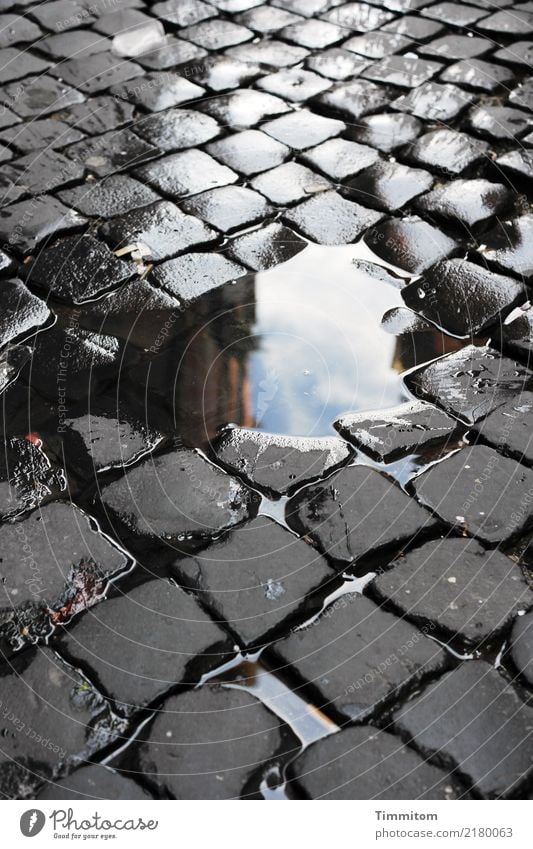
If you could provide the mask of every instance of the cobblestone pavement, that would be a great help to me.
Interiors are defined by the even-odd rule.
[[[55,0],[0,0],[0,388],[3,411],[0,465],[0,791],[5,798],[530,798],[533,664],[533,446],[532,310],[527,299],[533,272],[533,3],[508,0],[345,2],[339,0]],[[318,398],[326,381],[331,399]]]

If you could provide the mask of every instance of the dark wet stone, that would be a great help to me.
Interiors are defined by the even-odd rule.
[[[152,458],[128,471],[124,477],[101,489],[101,495],[104,506],[135,534],[153,539],[178,540],[188,537],[202,537],[211,536],[248,518],[256,511],[258,498],[240,482],[212,466],[197,453],[187,449],[180,449],[168,454]]]
[[[14,44],[26,42],[33,43],[37,42],[42,34],[41,29],[32,21],[26,16],[15,14],[5,14],[0,16],[0,48],[8,47]]]
[[[305,621],[320,607],[321,597],[331,589],[333,574],[325,559],[311,546],[290,534],[278,524],[266,518],[258,518],[231,532],[226,539],[217,542],[207,548],[204,553],[176,561],[173,566],[177,579],[184,588],[195,593],[199,601],[210,609],[217,620],[227,623],[242,647],[256,646],[268,642],[274,632],[293,621]]]
[[[427,171],[420,169],[415,169],[399,163],[387,161],[379,161],[364,170],[345,184],[344,192],[346,197],[382,211],[395,211],[400,209],[433,185],[434,177]]]
[[[437,626],[451,636],[457,635],[472,644],[478,644],[508,627],[519,612],[523,611],[533,603],[533,596],[517,564],[497,550],[488,551],[474,540],[448,538],[430,542],[408,553],[391,564],[392,568],[381,574],[372,583],[380,598],[394,605],[402,616],[407,616],[417,622]]]
[[[199,47],[181,39],[167,35],[164,44],[155,48],[136,57],[136,61],[145,68],[154,71],[174,70],[178,66],[184,66],[184,74],[193,75],[198,84],[201,84],[196,71],[196,67],[203,68],[205,64],[206,51]],[[197,62],[197,67],[193,64]]]
[[[455,259],[439,262],[424,274],[423,278],[405,287],[402,291],[402,297],[408,307],[453,335],[465,338],[479,333],[496,321],[500,322],[513,306],[524,301],[527,297],[523,285],[514,279],[490,272],[486,268],[462,259]]]
[[[267,35],[277,31],[293,23],[300,21],[300,17],[284,9],[273,7],[266,5],[260,5],[240,14],[237,19],[239,23],[253,30],[258,33]]]
[[[64,61],[57,65],[53,72],[62,78],[70,85],[89,95],[105,91],[112,86],[116,86],[144,74],[143,68],[135,62],[119,58],[110,52],[101,52],[89,56],[71,59]],[[133,81],[130,86],[135,87]]]
[[[414,480],[414,487],[418,498],[449,523],[492,546],[509,539],[532,522],[526,497],[533,484],[533,472],[485,446],[476,445],[463,450],[432,467]]]
[[[77,666],[87,669],[101,692],[112,700],[119,711],[127,713],[146,707],[177,685],[181,688],[197,683],[202,675],[227,661],[232,653],[232,640],[216,625],[191,596],[168,580],[155,579],[136,587],[127,593],[107,600],[104,604],[81,619],[55,641],[55,646]]]
[[[221,162],[247,176],[251,176],[279,165],[287,158],[290,152],[286,146],[268,135],[258,130],[251,129],[227,136],[220,140],[210,143],[206,148],[208,152]]]
[[[141,246],[145,254],[155,260],[168,259],[181,251],[212,242],[217,238],[216,233],[194,217],[186,215],[176,206],[168,200],[146,206],[139,210],[135,210],[108,221],[99,229],[101,233],[111,245],[112,249],[128,246],[134,243]]]
[[[493,139],[515,139],[525,133],[531,126],[532,121],[531,117],[521,110],[503,106],[482,105],[475,108],[468,114],[468,123],[471,129],[483,135]]]
[[[377,461],[386,462],[408,454],[415,454],[427,446],[448,441],[457,434],[457,422],[443,412],[428,404],[418,401],[411,401],[384,411],[349,413],[344,415],[333,424],[343,437]]]
[[[386,57],[363,71],[361,76],[374,81],[407,88],[415,88],[432,78],[443,68],[442,63],[406,56],[393,56]]]
[[[111,218],[148,205],[160,199],[152,189],[127,175],[116,174],[101,180],[87,182],[82,185],[65,190],[59,193],[59,197],[67,206],[71,206],[84,215],[100,218]]]
[[[317,168],[334,181],[341,181],[358,173],[374,163],[379,159],[379,154],[372,147],[343,139],[331,139],[315,147],[308,150],[302,155],[302,159],[313,167]],[[320,184],[320,178],[315,176],[315,180]]]
[[[89,235],[67,237],[41,252],[38,256],[24,267],[25,276],[28,283],[47,290],[55,298],[76,304],[92,300],[98,296],[117,287],[134,274],[134,268],[131,263],[127,263],[117,258],[109,249],[106,244]]]
[[[198,195],[183,203],[181,207],[185,212],[197,216],[222,232],[230,232],[257,223],[271,215],[272,209],[265,199],[261,195],[249,188],[238,186],[226,186],[220,188],[216,188]]]
[[[530,387],[533,374],[518,363],[500,355],[495,351],[486,347],[477,347],[470,345],[413,372],[405,377],[405,383],[412,394],[419,398],[434,402],[449,412],[468,423],[472,424],[503,404],[514,399],[517,395]]]
[[[417,210],[454,222],[458,220],[469,228],[486,222],[493,216],[502,214],[510,204],[512,197],[508,188],[498,183],[492,183],[483,179],[463,180],[457,179],[452,182],[441,185],[417,200],[415,204]]]
[[[41,784],[67,773],[114,740],[118,734],[118,728],[113,729],[113,721],[109,710],[104,701],[80,672],[68,666],[48,648],[42,648],[37,652],[21,655],[4,668],[2,676],[2,750],[0,756],[0,774],[4,798],[20,799],[33,797]]]
[[[54,492],[56,496],[67,488],[63,471],[58,468],[53,468],[47,455],[42,449],[38,439],[35,445],[31,439],[17,437],[1,440],[2,456],[0,460],[0,519],[15,517],[41,504]],[[20,589],[13,591],[13,595],[19,595]]]
[[[492,33],[499,37],[503,35],[514,35],[521,36],[528,35],[533,33],[533,14],[530,6],[528,10],[520,10],[516,7],[511,10],[505,10],[499,11],[477,23],[476,28],[484,32]]]
[[[238,689],[206,685],[198,689],[173,697],[166,701],[154,722],[141,732],[136,771],[149,776],[159,798],[221,800],[236,799],[244,793],[248,781],[260,766],[279,752],[282,741],[282,722],[253,696]],[[295,741],[290,744],[291,750],[297,745]]]
[[[246,90],[239,90],[229,94],[207,99],[201,103],[202,110],[219,121],[223,127],[235,129],[247,128],[263,122],[268,118],[289,112],[290,108],[283,100],[265,92]]]
[[[476,90],[491,92],[512,79],[514,75],[512,71],[501,65],[490,63],[481,59],[475,59],[462,60],[448,67],[440,76],[441,81],[467,87]]]
[[[77,143],[66,149],[65,153],[74,163],[78,163],[82,166],[100,177],[108,175],[126,168],[130,168],[157,156],[159,152],[157,148],[140,138],[129,129],[125,128],[111,131],[95,138],[90,138]]]
[[[309,798],[336,800],[452,799],[460,797],[461,791],[456,782],[451,776],[423,760],[397,736],[373,727],[354,727],[332,735],[313,744],[291,764],[291,771]]]
[[[524,309],[511,321],[501,328],[501,334],[505,348],[509,350],[512,355],[526,357],[528,362],[533,353],[533,309]]]
[[[533,226],[533,214],[527,214],[508,222],[498,221],[494,228],[484,238],[487,248],[480,249],[483,260],[492,264],[504,271],[520,276],[530,277],[533,273],[533,244],[532,240]]]
[[[533,465],[533,444],[531,438],[533,419],[533,392],[523,392],[514,400],[500,407],[476,425],[475,430],[485,441],[502,452],[528,465]]]
[[[533,77],[526,77],[517,87],[510,92],[509,97],[509,102],[518,107],[533,111]]]
[[[407,48],[412,43],[411,39],[399,33],[386,32],[380,31],[373,31],[351,38],[343,44],[343,48],[375,60],[388,56]]]
[[[152,8],[152,13],[161,19],[182,27],[193,25],[214,16],[216,13],[213,6],[200,0],[164,0],[164,2],[157,2]]]
[[[204,151],[194,149],[190,149],[160,158],[155,161],[135,169],[135,175],[161,193],[172,198],[181,198],[197,194],[216,187],[227,185],[238,181],[238,175],[234,171],[218,162]]]
[[[59,111],[84,100],[84,95],[69,86],[49,76],[41,75],[26,78],[23,86],[18,82],[7,84],[0,92],[0,101],[12,109],[22,118],[40,118],[50,113]]]
[[[46,71],[50,63],[33,55],[27,51],[22,51],[15,47],[11,47],[0,50],[0,84],[3,85],[14,80],[18,80],[31,74],[38,74]]]
[[[4,392],[16,379],[20,371],[29,360],[31,356],[31,349],[27,346],[16,345],[6,348],[0,352],[0,394]]]
[[[220,253],[197,252],[188,254],[158,265],[151,277],[154,282],[168,291],[175,297],[179,299],[179,305],[188,305],[205,293],[236,279],[248,273],[247,269],[233,262]]]
[[[204,94],[206,90],[176,73],[165,71],[165,72],[149,72],[142,78],[112,86],[110,90],[111,94],[140,106],[151,112],[157,112],[186,103],[199,97]]]
[[[396,148],[412,142],[420,133],[422,129],[422,124],[418,119],[409,115],[383,113],[362,118],[358,127],[351,133],[358,141],[388,153]]]
[[[454,118],[472,102],[472,95],[453,85],[443,85],[439,83],[428,82],[393,101],[391,107],[426,120],[447,122]]]
[[[512,633],[511,640],[511,653],[512,659],[516,667],[531,685],[533,685],[533,614],[531,611],[528,615],[517,617]]]
[[[271,39],[239,45],[228,50],[228,54],[244,62],[258,63],[274,69],[295,65],[303,61],[309,54],[309,50],[278,40]]]
[[[21,341],[33,335],[44,325],[50,322],[51,313],[44,301],[37,297],[29,291],[23,282],[17,279],[2,281],[0,285],[0,347],[17,339]]]
[[[87,801],[96,799],[109,800],[148,800],[153,797],[138,784],[134,781],[122,776],[105,766],[98,764],[89,764],[78,769],[71,775],[59,781],[47,783],[35,798],[41,800],[83,800]]]
[[[39,150],[44,148],[51,149],[61,148],[85,138],[83,133],[63,122],[55,119],[43,119],[26,123],[21,126],[14,126],[2,132],[0,137],[2,141],[13,145],[24,153]]]
[[[317,145],[329,139],[339,135],[342,131],[346,129],[346,125],[341,121],[314,114],[305,109],[281,117],[262,125],[262,130],[281,142],[298,151]]]
[[[25,253],[30,252],[46,239],[64,232],[80,229],[88,221],[83,216],[59,202],[56,198],[46,195],[42,195],[31,200],[20,202],[0,209],[0,237],[5,245],[11,246],[13,250]]]
[[[348,593],[335,602],[307,629],[294,632],[272,646],[277,659],[293,669],[309,689],[308,695],[318,708],[329,712],[344,721],[363,721],[390,699],[396,699],[410,687],[417,685],[423,676],[440,670],[445,662],[445,654],[441,648],[421,633],[416,627],[385,612],[367,598]],[[398,649],[410,645],[403,654]]]
[[[454,34],[440,37],[428,44],[424,44],[418,48],[421,55],[442,59],[459,60],[475,58],[486,53],[493,48],[493,44],[485,38],[473,37],[466,35],[458,35]]]
[[[418,217],[413,216],[403,219],[388,219],[374,227],[365,237],[365,241],[378,257],[391,264],[412,274],[418,274],[427,269],[440,259],[447,257],[456,251],[458,247],[456,242]]]
[[[82,163],[72,161],[57,151],[46,149],[41,151],[34,152],[12,161],[7,165],[2,166],[4,175],[26,194],[41,195],[45,192],[56,189],[83,178],[86,169]]]
[[[78,129],[90,135],[98,135],[120,127],[130,122],[133,117],[134,111],[133,105],[105,95],[88,99],[85,103],[76,104],[61,114],[62,119],[71,123]]]
[[[309,57],[305,63],[305,67],[335,81],[343,81],[349,78],[358,76],[364,68],[368,67],[370,60],[354,54],[342,48],[331,48],[331,49],[317,53]]]
[[[234,23],[227,19],[217,18],[198,23],[184,29],[180,30],[180,36],[208,50],[221,50],[232,46],[241,44],[253,38],[253,32],[247,28]]]
[[[474,6],[452,2],[441,2],[424,9],[421,13],[423,16],[435,19],[457,27],[467,27],[482,18],[487,16],[487,12]]]
[[[99,36],[89,29],[76,29],[64,32],[59,32],[40,39],[38,45],[38,50],[53,59],[69,59],[73,56],[80,58],[92,55],[100,52],[109,51],[111,46],[109,40]]]
[[[256,63],[246,63],[229,56],[223,56],[209,57],[201,61],[198,71],[194,73],[194,78],[197,84],[216,92],[239,88],[248,86],[264,72],[264,68]]]
[[[203,113],[185,109],[170,109],[165,112],[145,117],[135,123],[134,132],[163,152],[169,152],[197,146],[209,141],[221,132],[218,123],[211,117]]]
[[[531,766],[527,748],[523,745],[533,719],[532,711],[522,701],[503,676],[485,661],[465,662],[429,686],[418,696],[395,714],[395,722],[399,729],[408,736],[425,757],[435,755],[451,764],[485,797],[494,798],[509,795],[524,779]]]
[[[272,495],[284,495],[331,472],[347,462],[352,455],[351,449],[341,440],[334,437],[313,438],[283,436],[234,427],[225,430],[214,445],[214,450],[220,463],[245,479],[248,484],[255,488],[259,488]]]
[[[21,523],[3,524],[0,528],[2,551],[2,599],[0,613],[0,634],[15,648],[49,634],[54,624],[69,621],[71,617],[103,599],[109,577],[127,569],[131,564],[125,553],[100,533],[94,519],[71,504],[55,502],[39,508]],[[38,483],[43,487],[43,468]],[[31,506],[37,506],[40,499],[36,498]],[[36,476],[40,469],[34,468]]]
[[[363,33],[377,29],[392,19],[395,16],[390,12],[384,9],[358,2],[350,2],[332,9],[322,16],[327,20],[342,27],[347,32],[354,31]]]
[[[113,337],[101,334],[87,332],[78,328],[75,316],[71,325],[65,329],[54,328],[38,336],[34,346],[34,354],[31,366],[31,379],[40,391],[60,404],[64,404],[66,398],[83,398],[94,392],[100,378],[110,378],[116,370],[119,357],[119,341]]]
[[[416,141],[409,149],[409,158],[416,164],[457,176],[477,164],[487,159],[489,149],[487,142],[472,138],[463,133],[447,129],[439,129],[425,134]]]
[[[347,36],[344,28],[323,20],[319,20],[310,18],[304,21],[291,23],[278,33],[279,37],[283,39],[301,46],[314,50],[322,50],[340,41]]]
[[[403,15],[381,27],[381,31],[397,33],[407,35],[411,40],[415,40],[418,43],[424,42],[442,32],[443,28],[443,24],[439,21],[428,20],[412,15]]]
[[[387,546],[399,548],[401,544],[423,530],[427,531],[434,526],[435,520],[420,506],[387,478],[370,468],[361,466],[352,466],[342,469],[325,481],[305,488],[288,502],[286,512],[288,524],[298,533],[308,535],[323,552],[341,568],[345,565]]]
[[[252,180],[251,185],[274,203],[282,205],[290,204],[304,199],[315,193],[330,189],[330,182],[304,166],[292,161],[258,175]]]
[[[533,151],[523,149],[519,150],[508,151],[497,158],[496,165],[504,171],[510,173],[513,178],[524,178],[529,181],[533,179]],[[533,139],[533,135],[529,135],[523,140],[527,143],[531,143]]]
[[[345,199],[335,191],[321,193],[286,211],[284,217],[287,222],[295,227],[315,242],[328,245],[345,244],[355,241],[365,230],[375,224],[382,218],[381,214]]]
[[[330,81],[309,70],[295,69],[284,69],[273,74],[262,77],[257,83],[258,87],[291,102],[302,102],[321,93],[332,86]]]
[[[228,255],[256,271],[266,270],[290,259],[304,249],[307,243],[288,228],[276,222],[233,239],[227,249]]]
[[[388,105],[390,99],[390,95],[386,88],[361,80],[344,83],[322,94],[315,101],[322,107],[352,121],[356,121],[363,116]]]

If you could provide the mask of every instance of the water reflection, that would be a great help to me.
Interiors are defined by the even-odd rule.
[[[392,407],[406,398],[399,374],[406,369],[456,349],[459,343],[427,324],[393,330],[382,322],[383,315],[403,306],[400,289],[352,262],[370,257],[368,249],[362,244],[337,247],[310,246],[291,260],[271,270],[223,286],[197,300],[180,319],[173,346],[151,358],[147,389],[168,397],[172,389],[177,430],[198,445],[206,444],[222,426],[230,422],[275,433],[308,436],[333,434],[332,423],[342,412]]]

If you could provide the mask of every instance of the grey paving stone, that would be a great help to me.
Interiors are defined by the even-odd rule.
[[[276,666],[287,674],[290,669],[296,672],[301,684],[298,689],[310,698],[317,707],[346,722],[364,721],[386,702],[398,699],[409,689],[418,685],[423,676],[439,671],[445,664],[445,655],[442,649],[411,624],[383,611],[366,597],[349,594],[334,603],[307,629],[292,632],[288,637],[275,643],[272,648],[276,658]]]
[[[373,727],[357,727],[345,729],[313,744],[291,764],[291,772],[310,799],[342,800],[411,799],[455,799],[461,797],[461,789],[453,777],[423,760],[397,736]]]
[[[65,150],[65,154],[73,163],[78,164],[93,173],[101,177],[139,164],[155,157],[159,152],[157,148],[141,139],[128,128],[121,128],[104,134],[95,138],[89,138],[70,146]]]
[[[2,524],[0,528],[2,547],[2,596],[0,616],[0,632],[4,640],[15,648],[49,635],[53,625],[64,622],[103,599],[109,578],[129,568],[131,562],[123,551],[102,534],[94,519],[71,503],[56,503],[41,506],[20,523]],[[38,449],[27,443],[33,450],[33,473],[42,487],[50,486],[53,478],[48,462],[48,481],[45,476],[46,462],[37,456]],[[31,506],[37,506],[37,499]]]
[[[0,394],[4,393],[5,391],[16,379],[21,370],[31,358],[31,348],[22,345],[8,346],[0,352]]]
[[[243,43],[253,38],[253,32],[244,26],[234,23],[227,19],[217,18],[201,22],[180,30],[180,36],[208,50],[219,50]]]
[[[379,462],[388,462],[396,458],[410,454],[415,454],[421,449],[433,444],[445,442],[457,435],[458,429],[457,422],[440,410],[426,403],[418,401],[411,401],[383,411],[351,413],[345,414],[335,422],[334,426],[344,438]]]
[[[502,327],[501,334],[505,348],[514,356],[523,357],[529,360],[533,352],[533,310],[524,307],[516,317],[507,324]]]
[[[332,185],[329,181],[299,163],[291,161],[255,176],[250,185],[275,204],[283,205],[291,204],[304,199],[315,193],[328,190]]]
[[[237,689],[207,685],[199,689],[167,699],[152,725],[141,731],[136,770],[147,776],[160,798],[229,800],[241,797],[252,774],[282,749],[283,728],[279,719],[271,713],[253,696]],[[291,738],[290,751],[298,744]]]
[[[509,102],[518,107],[526,109],[529,111],[533,111],[533,77],[527,77],[509,93]]]
[[[248,518],[256,512],[258,500],[257,496],[236,480],[212,466],[197,453],[184,448],[149,460],[128,471],[124,477],[101,489],[101,495],[104,506],[135,534],[149,538],[178,541],[186,536],[205,537],[212,536]],[[191,489],[191,477],[200,482]]]
[[[352,53],[342,48],[331,48],[328,50],[322,51],[313,55],[306,59],[304,66],[332,80],[339,81],[343,81],[349,78],[358,76],[364,68],[368,67],[370,60]]]
[[[114,36],[120,33],[124,33],[151,22],[152,19],[139,10],[134,8],[127,8],[110,11],[98,18],[93,26],[95,30],[109,36]]]
[[[38,43],[38,48],[40,52],[53,59],[60,59],[81,58],[101,52],[109,51],[111,46],[109,39],[103,37],[88,29],[71,29],[64,32],[57,32],[40,39]]]
[[[262,125],[262,130],[281,142],[298,151],[317,145],[340,134],[347,126],[341,121],[321,116],[304,109],[297,112],[277,118]]]
[[[475,179],[469,180],[455,179],[454,181],[439,186],[416,200],[415,205],[418,210],[449,221],[460,221],[469,228],[485,223],[494,216],[499,216],[510,206],[512,195],[507,187],[499,183],[493,183],[483,179]]]
[[[217,237],[215,231],[193,217],[183,214],[179,208],[169,201],[161,201],[127,213],[107,221],[100,227],[100,232],[114,250],[136,243],[146,247],[151,258],[155,260],[167,259],[182,251],[213,242]]]
[[[472,102],[473,96],[468,92],[461,89],[457,86],[448,84],[443,85],[435,82],[427,82],[394,100],[391,105],[394,108],[426,120],[447,122],[456,117]]]
[[[346,32],[354,31],[363,32],[371,31],[379,28],[384,24],[391,20],[394,16],[391,12],[373,5],[369,5],[359,2],[350,2],[329,10],[323,17],[327,20],[344,28]]]
[[[35,56],[28,51],[24,51],[14,47],[8,47],[0,50],[0,84],[3,85],[14,80],[19,80],[29,75],[43,73],[49,66],[49,62]]]
[[[414,482],[414,488],[420,501],[432,509],[447,522],[489,544],[494,545],[504,541],[524,530],[531,524],[531,510],[526,497],[528,491],[533,485],[533,472],[485,446],[476,445],[455,454],[418,476]]]
[[[531,129],[532,119],[528,114],[519,109],[503,106],[482,105],[471,110],[468,116],[468,123],[470,128],[481,135],[494,139],[516,139]]]
[[[10,109],[7,106],[3,105],[3,107],[0,111],[0,127],[2,130],[5,128],[21,122],[21,118],[17,115]]]
[[[204,294],[211,291],[248,273],[247,269],[228,259],[220,253],[197,252],[199,253],[189,253],[177,258],[158,265],[152,274],[151,279],[159,286],[165,289],[178,299],[181,306],[188,305]]]
[[[487,247],[480,250],[483,260],[503,271],[528,278],[533,275],[533,255],[531,237],[533,230],[533,214],[528,213],[510,221],[498,221],[494,228],[483,238]]]
[[[112,52],[102,52],[77,59],[72,59],[62,62],[53,69],[53,73],[59,75],[70,85],[89,95],[101,92],[144,74],[144,70],[138,63],[117,57]]]
[[[444,67],[438,62],[407,56],[397,56],[393,55],[384,58],[363,71],[362,76],[373,81],[406,88],[415,88],[432,78]]]
[[[216,92],[226,91],[232,89],[245,88],[264,73],[264,69],[259,63],[243,62],[233,57],[224,55],[216,57],[208,57],[202,60],[198,67],[194,72],[194,77],[197,84]]]
[[[300,16],[284,9],[274,7],[266,5],[260,5],[243,12],[238,17],[238,22],[260,34],[269,35],[293,23],[301,21]]]
[[[118,737],[118,730],[105,703],[89,682],[76,670],[66,665],[48,647],[18,657],[2,670],[2,704],[6,714],[2,721],[4,735],[0,757],[0,771],[4,798],[31,799],[40,786],[51,779],[56,779],[88,760],[90,756]]]
[[[47,195],[42,195],[31,200],[22,201],[0,209],[0,237],[5,245],[9,245],[13,250],[22,253],[30,252],[46,239],[64,232],[80,229],[88,221],[77,212],[67,207],[55,198]]]
[[[531,766],[525,740],[531,728],[531,711],[502,676],[488,664],[482,661],[465,663],[427,687],[420,695],[396,713],[396,724],[401,731],[412,739],[414,745],[426,756],[433,756],[453,766],[472,784],[473,788],[485,797],[496,798],[509,795],[529,773]]]
[[[254,431],[245,428],[233,427],[223,431],[213,446],[218,461],[232,472],[241,475],[249,485],[263,490],[271,495],[285,495],[329,473],[348,462],[352,455],[351,449],[340,439],[333,437],[314,438],[285,436]]]
[[[239,174],[218,162],[204,151],[193,149],[168,155],[135,169],[134,174],[144,182],[148,184],[160,193],[173,199],[188,197],[210,189],[236,182]]]
[[[40,328],[49,323],[52,315],[45,302],[30,292],[24,283],[20,279],[4,280],[0,285],[0,347],[16,340],[21,341],[35,334]]]
[[[235,238],[230,243],[227,249],[228,256],[256,271],[266,270],[290,259],[306,247],[306,242],[291,230],[278,223],[273,223]]]
[[[177,686],[181,689],[196,684],[202,675],[227,661],[233,652],[232,640],[216,625],[191,596],[168,580],[154,579],[116,597],[111,598],[76,622],[74,626],[54,640],[54,646],[77,666],[90,670],[91,680],[97,681],[99,690],[112,701],[115,709],[122,713],[129,713],[148,706]]]
[[[359,122],[359,126],[352,132],[353,137],[361,142],[389,154],[394,149],[410,143],[421,133],[423,125],[417,118],[410,115],[382,113],[365,117]]]
[[[471,644],[480,644],[510,626],[517,615],[533,604],[533,595],[516,563],[496,550],[488,551],[475,541],[453,538],[427,542],[421,547],[411,551],[391,564],[392,568],[379,575],[372,584],[380,599],[392,603],[399,613],[423,625],[438,625],[451,637],[458,636]]]
[[[3,520],[15,518],[43,503],[53,493],[56,498],[66,489],[63,471],[57,467],[52,467],[49,457],[42,449],[40,444],[35,444],[24,436],[15,436],[1,440],[2,457],[0,461],[0,518]],[[17,588],[12,595],[17,595],[21,592]],[[14,600],[7,598],[7,602],[11,601],[11,607]]]
[[[335,113],[350,121],[356,122],[363,116],[387,106],[391,98],[387,88],[361,80],[356,80],[351,82],[343,83],[317,97],[316,102],[319,106]],[[367,73],[363,70],[362,77]]]
[[[192,25],[215,16],[216,12],[214,6],[200,0],[164,0],[164,2],[157,2],[152,8],[152,13],[163,20],[184,27]]]
[[[458,175],[487,159],[488,146],[486,142],[473,138],[463,133],[447,129],[440,129],[428,133],[422,136],[410,147],[409,158],[416,164],[454,175]]]
[[[426,532],[434,527],[435,521],[425,510],[388,479],[375,470],[362,466],[348,466],[325,481],[307,487],[291,498],[286,507],[287,522],[297,533],[306,535],[340,568],[385,547],[399,547],[422,531]]]
[[[476,90],[491,92],[512,79],[514,75],[510,69],[481,59],[475,59],[462,60],[446,68],[440,76],[440,80],[446,83],[451,83]],[[497,52],[494,57],[499,57]]]
[[[382,214],[345,199],[335,191],[321,193],[286,211],[284,215],[285,220],[314,241],[320,244],[332,245],[349,243],[355,241],[365,230],[375,224],[382,218]]]
[[[521,10],[515,7],[511,10],[504,10],[498,11],[478,22],[476,27],[483,32],[493,33],[499,37],[502,35],[512,35],[521,36],[533,33],[533,15],[531,11]]]
[[[532,644],[533,630],[533,614],[531,613],[517,618],[514,625],[511,638],[511,656],[516,667],[529,683],[533,685],[533,648]]]
[[[6,85],[0,92],[0,101],[13,110],[18,115],[23,118],[43,117],[51,112],[55,112],[81,102],[85,99],[83,94],[68,85],[61,83],[50,76],[40,75],[26,78],[23,87],[17,81]]]
[[[429,268],[436,262],[456,252],[459,245],[452,239],[415,215],[401,219],[387,219],[373,228],[365,235],[365,241],[375,254],[383,260],[411,274],[419,274]]]
[[[307,49],[275,39],[264,41],[241,44],[228,50],[228,54],[242,61],[258,63],[274,69],[295,65],[303,61],[310,54]]]
[[[178,66],[183,66],[183,73],[195,77],[196,83],[200,84],[197,74],[197,69],[203,68],[207,51],[200,47],[184,40],[167,35],[163,44],[156,47],[136,57],[136,61],[144,68],[153,71],[175,70]]]
[[[160,200],[160,196],[149,187],[125,174],[117,174],[98,180],[93,180],[58,193],[60,200],[68,206],[74,207],[81,214],[98,218],[111,218],[148,205]]]
[[[226,186],[207,191],[193,197],[182,204],[182,209],[189,214],[195,215],[222,232],[230,232],[259,222],[270,216],[273,209],[261,195],[249,188],[240,186]]]
[[[317,95],[331,87],[332,82],[309,70],[297,69],[283,69],[276,73],[264,76],[257,82],[257,87],[292,102],[303,102]]]
[[[528,181],[533,179],[533,153],[531,150],[523,149],[521,150],[512,150],[502,154],[496,160],[496,165],[505,173],[509,173],[514,180],[522,178]],[[531,144],[533,136],[530,133],[523,141],[527,144]]]
[[[482,436],[483,440],[504,453],[511,456],[528,465],[533,465],[532,425],[533,421],[533,392],[522,392],[515,400],[501,406],[476,425],[474,432]]]
[[[425,273],[423,278],[405,287],[402,291],[402,298],[408,307],[441,327],[450,334],[465,338],[474,336],[496,322],[500,323],[513,306],[524,302],[527,298],[524,286],[512,278],[493,273],[474,263],[461,259],[440,261]]]
[[[318,169],[331,179],[337,182],[353,176],[379,160],[379,154],[367,145],[340,138],[328,140],[317,146],[306,151],[302,155],[302,159],[313,167]]]
[[[340,41],[346,37],[346,32],[344,28],[326,21],[309,18],[304,21],[298,21],[291,23],[283,28],[278,34],[280,38],[304,47],[314,50],[322,50]]]
[[[471,425],[505,403],[514,399],[518,393],[530,388],[533,374],[514,360],[504,357],[488,347],[476,347],[471,345],[439,359],[428,366],[424,366],[410,373],[405,379],[406,386],[416,397],[434,402]]]
[[[0,140],[11,144],[23,153],[27,153],[45,148],[50,149],[62,148],[84,138],[85,134],[61,121],[49,118],[25,123],[20,126],[15,125],[3,131],[0,136]]]
[[[391,32],[404,34],[419,42],[425,41],[439,34],[444,28],[441,21],[426,20],[422,17],[418,17],[414,15],[404,14],[384,25],[381,29],[384,32]]]
[[[13,160],[3,166],[3,174],[25,193],[39,196],[46,192],[62,187],[83,178],[85,171],[83,163],[72,161],[61,153],[50,149],[34,152]]]
[[[132,780],[120,775],[107,767],[99,764],[89,764],[76,770],[66,778],[53,782],[48,782],[35,797],[40,800],[92,800],[96,799],[111,800],[148,800],[153,798],[141,785]]]
[[[225,95],[210,98],[202,102],[202,110],[219,121],[222,127],[236,129],[245,129],[256,125],[268,118],[290,112],[291,108],[283,100],[267,93],[251,90],[239,90]]]
[[[258,130],[249,129],[210,143],[206,148],[209,153],[221,162],[247,176],[251,176],[279,165],[288,157],[290,152],[287,146],[281,143],[265,133]]]
[[[343,43],[343,48],[375,60],[388,56],[407,48],[412,42],[410,38],[402,34],[398,33],[378,31],[373,31],[349,39]]]
[[[435,179],[429,172],[422,169],[411,168],[405,165],[388,161],[378,161],[357,175],[346,182],[344,189],[345,197],[370,207],[386,212],[392,212],[400,209],[419,195],[431,188]]]
[[[73,105],[63,112],[61,116],[65,121],[72,124],[76,129],[84,131],[88,135],[99,135],[122,126],[130,122],[134,114],[134,109],[133,105],[105,95],[90,98],[82,103]]]
[[[475,6],[450,2],[441,2],[422,10],[421,15],[459,27],[466,27],[487,16],[487,12]]]
[[[41,29],[32,21],[26,15],[10,14],[0,15],[0,48],[8,47],[12,45],[26,42],[31,43],[37,42],[42,34]]]
[[[151,112],[157,112],[186,103],[202,96],[206,92],[203,88],[175,73],[167,71],[163,72],[149,72],[142,78],[113,85],[110,89],[111,94],[140,106]]]
[[[220,131],[218,123],[208,115],[191,110],[181,109],[170,109],[164,112],[144,117],[136,122],[133,129],[136,134],[163,152],[169,152],[198,146],[210,140],[218,135]]]
[[[13,276],[16,268],[16,264],[14,259],[8,254],[4,251],[0,250],[0,277],[4,278],[9,276]]]
[[[485,54],[494,47],[492,43],[486,39],[468,35],[449,34],[436,39],[429,43],[420,46],[418,50],[421,55],[432,58],[448,60],[468,60]]]
[[[290,623],[304,621],[320,608],[322,597],[331,590],[334,576],[325,559],[311,546],[295,537],[272,520],[261,517],[253,520],[207,548],[202,553],[175,561],[172,568],[181,586],[194,593],[197,599],[211,611],[216,620],[227,623],[242,647],[258,646],[267,643],[275,633],[287,628]]]

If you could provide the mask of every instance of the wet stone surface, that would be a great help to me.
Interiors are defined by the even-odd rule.
[[[530,613],[516,619],[511,638],[512,652],[512,658],[516,667],[529,683],[530,685],[533,680],[532,657],[532,637],[533,631],[532,627],[533,615]]]
[[[147,800],[154,798],[136,782],[118,774],[113,770],[98,764],[89,764],[76,770],[70,775],[64,779],[48,783],[38,794],[36,798],[43,800],[91,800],[95,799],[116,800]]]
[[[411,274],[419,274],[427,269],[440,259],[444,258],[456,252],[458,245],[454,240],[419,217],[413,216],[402,219],[387,219],[370,230],[365,236],[365,241],[378,257],[390,264]]]
[[[423,196],[417,199],[415,205],[418,211],[452,222],[459,220],[469,228],[488,222],[492,217],[503,213],[509,205],[512,197],[508,188],[500,183],[493,183],[483,179],[463,180],[458,179],[451,183],[438,186]]]

